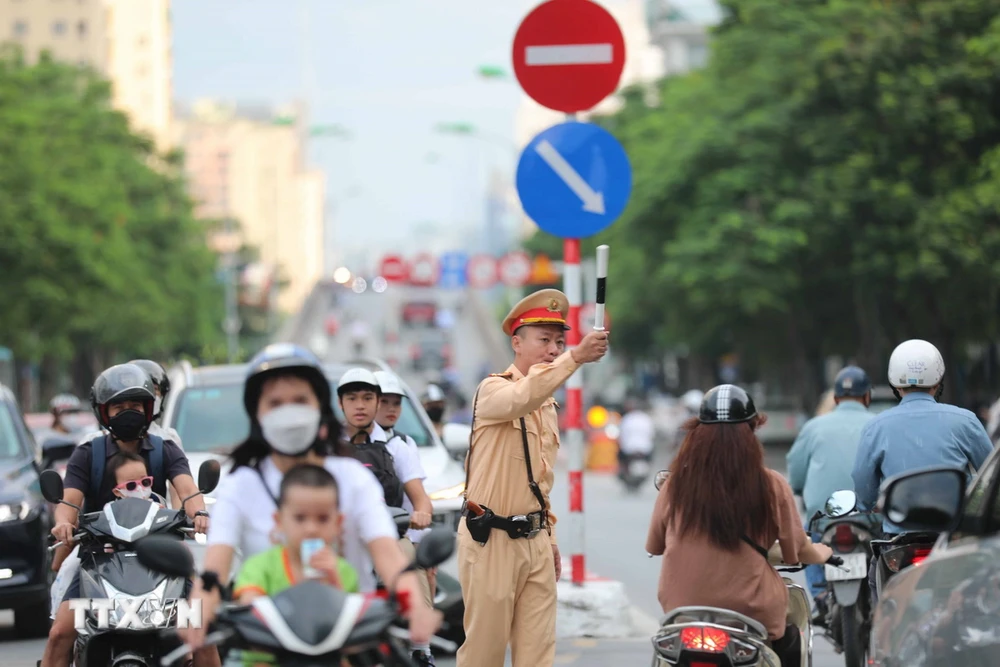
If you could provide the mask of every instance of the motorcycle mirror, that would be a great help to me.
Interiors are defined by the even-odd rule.
[[[670,470],[662,470],[656,473],[654,480],[654,485],[657,490],[660,490],[670,474]]]
[[[966,483],[966,474],[964,470],[945,466],[939,466],[918,471],[899,474],[884,482],[880,506],[884,511],[885,518],[904,529],[910,531],[942,532],[953,530],[960,518]]]
[[[416,565],[424,569],[436,567],[449,559],[455,551],[455,534],[452,530],[442,527],[433,529],[422,538],[418,545],[416,552]]]
[[[195,574],[194,559],[189,549],[180,540],[160,535],[153,535],[140,539],[136,545],[136,552],[138,560],[146,567],[152,571],[174,577],[190,577]]]
[[[82,512],[81,508],[63,500],[64,487],[62,478],[59,473],[53,470],[45,470],[40,474],[39,479],[42,495],[48,502],[56,504],[65,504]]]
[[[214,459],[204,461],[200,466],[198,473],[198,487],[201,493],[206,494],[210,493],[215,490],[218,485],[221,474],[221,467],[220,462]]]
[[[848,515],[856,509],[857,505],[857,497],[854,491],[850,490],[840,490],[833,493],[827,501],[824,508],[824,514],[829,517],[834,518],[839,518]]]

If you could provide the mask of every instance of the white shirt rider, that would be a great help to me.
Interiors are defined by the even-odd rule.
[[[641,454],[649,455],[653,452],[655,440],[655,425],[652,417],[642,410],[632,410],[625,415],[620,423],[619,446],[621,453],[626,455]]]
[[[373,427],[371,437],[372,441],[386,441],[386,447],[393,458],[396,475],[404,485],[412,480],[419,479],[423,482],[426,478],[415,442],[410,436],[396,433],[392,429],[388,432],[376,423]],[[416,545],[420,540],[430,529],[411,529],[405,535]],[[403,503],[403,509],[412,514],[414,508],[408,496],[404,494]]]

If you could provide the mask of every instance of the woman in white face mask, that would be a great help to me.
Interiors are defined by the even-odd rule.
[[[338,482],[340,511],[344,521],[341,544],[331,546],[359,572],[361,592],[371,592],[376,587],[372,567],[384,581],[393,581],[409,563],[398,545],[398,532],[384,501],[381,485],[372,473],[357,460],[335,455],[341,427],[333,411],[330,386],[317,357],[301,347],[283,343],[268,346],[251,360],[244,391],[244,404],[251,421],[250,437],[232,451],[232,468],[217,488],[204,563],[205,577],[195,583],[191,597],[203,599],[203,628],[184,632],[187,643],[199,646],[220,599],[219,588],[236,573],[230,572],[235,549],[240,548],[244,560],[283,541],[272,520],[283,474],[296,465],[306,463],[324,466]],[[415,642],[428,641],[439,625],[438,616],[420,599],[417,576],[413,572],[399,576],[399,589],[412,591],[411,634]]]

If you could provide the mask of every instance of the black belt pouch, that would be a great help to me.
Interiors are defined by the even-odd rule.
[[[495,514],[491,509],[483,507],[484,513],[478,516],[473,515],[470,511],[466,516],[466,525],[471,536],[474,540],[482,545],[486,544],[492,531]]]

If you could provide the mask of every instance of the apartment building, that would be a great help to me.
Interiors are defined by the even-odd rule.
[[[199,217],[238,220],[245,241],[259,249],[261,263],[273,273],[278,270],[290,282],[279,298],[278,307],[288,313],[297,310],[314,285],[323,275],[324,248],[325,178],[322,172],[305,168],[304,113],[303,108],[275,109],[203,100],[176,112],[174,141],[185,151],[189,187]],[[257,270],[254,275],[268,274]]]
[[[134,129],[150,134],[162,150],[168,148],[171,132],[172,62],[170,0],[0,0],[0,43],[18,43],[32,60],[46,49],[58,60],[92,67],[112,81],[114,106],[128,114]]]

